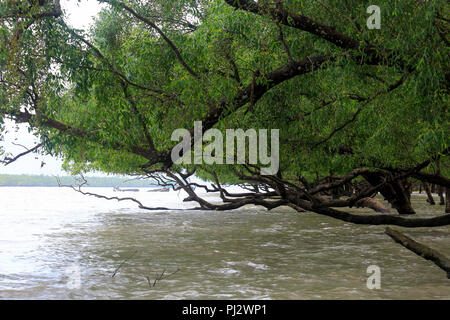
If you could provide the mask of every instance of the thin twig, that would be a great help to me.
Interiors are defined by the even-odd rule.
[[[136,251],[132,253],[129,257],[122,261],[118,267],[116,268],[111,277],[114,278],[117,273],[124,264],[135,255],[138,251],[136,249]]]

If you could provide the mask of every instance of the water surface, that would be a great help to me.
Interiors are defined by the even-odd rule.
[[[167,211],[153,212],[137,209],[135,203],[110,201],[80,195],[69,189],[53,188],[0,188],[0,299],[450,299],[450,282],[442,270],[395,243],[383,233],[384,226],[358,226],[310,213],[299,214],[288,208],[281,208],[271,211],[251,206],[229,212],[189,211]],[[404,229],[408,235],[443,252],[450,256],[450,226],[435,228]],[[119,196],[136,196],[148,206],[190,207],[181,202],[183,195],[172,191],[168,193],[148,193],[143,191]],[[443,206],[428,206],[423,196],[415,196],[412,204],[421,214],[429,216],[443,214]],[[369,290],[366,285],[368,268],[371,264],[381,267],[381,290]],[[99,188],[87,189],[102,194],[116,195],[111,189]],[[172,276],[154,283],[159,274],[168,275],[176,271]],[[116,275],[111,276],[122,263]]]

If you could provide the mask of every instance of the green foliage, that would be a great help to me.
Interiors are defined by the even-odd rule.
[[[23,107],[32,110],[29,90],[35,90],[39,95],[39,110],[41,114],[90,133],[83,136],[66,134],[37,121],[31,123],[44,140],[47,152],[62,155],[66,160],[66,167],[76,172],[91,169],[114,173],[140,173],[147,160],[132,152],[134,147],[149,148],[145,130],[159,150],[167,150],[175,144],[169,137],[176,128],[191,128],[194,121],[203,119],[213,105],[232,101],[243,85],[265,83],[264,75],[290,62],[280,38],[280,29],[294,61],[321,54],[334,55],[335,60],[324,65],[321,69],[282,83],[269,91],[253,106],[249,104],[221,119],[214,127],[222,130],[233,128],[280,129],[281,170],[284,176],[294,179],[300,174],[310,178],[331,173],[344,173],[356,167],[410,167],[449,147],[449,110],[448,90],[449,50],[438,31],[448,20],[449,4],[446,0],[418,1],[387,0],[382,3],[382,29],[369,31],[366,27],[366,4],[360,1],[284,1],[286,9],[332,26],[360,42],[378,49],[384,64],[363,65],[349,53],[314,35],[276,23],[269,17],[236,10],[221,0],[125,1],[139,14],[155,22],[178,49],[186,64],[200,76],[196,78],[180,63],[175,52],[155,30],[131,15],[113,1],[101,12],[89,34],[74,31],[87,39],[101,52],[101,58],[66,26],[63,18],[44,19],[34,22],[34,27],[25,30],[18,40],[13,35],[26,22],[3,19],[0,28],[0,71],[5,82],[0,86],[0,114],[13,115]],[[214,166],[222,181],[238,181],[231,166]],[[442,174],[448,174],[448,165],[446,157],[441,166]],[[0,13],[4,15],[13,9],[2,3]],[[233,78],[234,66],[239,70],[240,83]],[[273,1],[257,1],[262,6],[273,6]],[[394,91],[387,90],[401,79],[402,83]],[[199,172],[201,177],[211,177],[205,172]]]

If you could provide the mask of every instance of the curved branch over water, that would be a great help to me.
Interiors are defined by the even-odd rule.
[[[420,243],[398,231],[390,228],[386,228],[385,233],[391,237],[394,241],[400,244],[409,250],[427,260],[430,260],[447,273],[447,278],[450,279],[450,259],[439,252],[438,251]]]

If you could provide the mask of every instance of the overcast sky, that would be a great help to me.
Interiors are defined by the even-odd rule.
[[[30,154],[21,158],[15,162],[7,166],[0,165],[0,174],[22,174],[65,175],[61,168],[62,161],[48,156],[43,156],[36,154]],[[65,12],[65,19],[68,24],[77,29],[87,29],[95,17],[102,8],[96,0],[61,0],[62,7]],[[38,139],[28,132],[28,126],[24,124],[17,126],[11,121],[6,121],[7,132],[4,136],[4,141],[0,141],[0,145],[4,148],[5,151],[16,155],[26,150],[23,147],[14,145],[13,143],[19,144],[31,148],[38,143]]]

